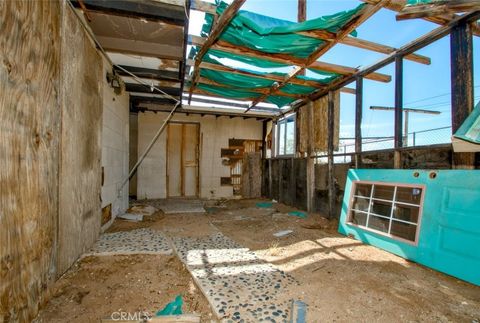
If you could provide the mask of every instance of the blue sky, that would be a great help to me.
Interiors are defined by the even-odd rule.
[[[410,114],[409,132],[447,126],[451,124],[450,107],[450,41],[448,36],[417,52],[431,58],[432,65],[424,65],[406,60],[404,62],[404,99],[405,107],[442,111],[441,115]],[[357,29],[359,38],[368,40],[395,47],[399,47],[438,27],[438,25],[419,19],[396,21],[394,12],[383,9]],[[364,80],[364,110],[362,128],[363,136],[393,136],[393,112],[369,110],[371,105],[394,106],[394,66],[392,64],[378,71],[392,76],[392,81],[388,83],[381,83],[368,80]],[[385,55],[344,45],[338,45],[323,56],[319,60],[354,67],[360,67],[372,64],[384,57]],[[297,20],[297,0],[247,0],[242,9],[277,18],[293,21]],[[307,19],[312,19],[324,15],[332,14],[344,10],[352,9],[362,2],[352,0],[307,0]],[[341,94],[341,137],[353,137],[355,95]],[[480,101],[480,63],[478,59],[480,51],[480,40],[474,36],[474,51],[475,65],[474,69],[476,102]],[[417,136],[417,143],[425,139],[425,143],[448,140],[449,130],[424,134]],[[191,30],[196,28],[193,22]]]

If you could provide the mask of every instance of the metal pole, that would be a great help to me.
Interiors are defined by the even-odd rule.
[[[142,162],[153,146],[156,142],[159,137],[162,133],[166,126],[173,116],[177,108],[180,104],[182,102],[177,102],[174,107],[169,114],[151,141],[138,160],[129,173],[128,177],[123,181],[118,191],[118,195],[119,193],[120,195],[123,188],[136,171],[139,166]]]

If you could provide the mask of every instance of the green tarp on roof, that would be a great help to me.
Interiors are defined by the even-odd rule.
[[[347,23],[352,19],[355,15],[365,4],[361,4],[357,8],[318,18],[299,23],[273,18],[243,10],[240,10],[221,35],[220,39],[236,45],[242,46],[268,53],[282,53],[291,55],[300,58],[307,58],[317,47],[325,42],[316,38],[295,34],[298,32],[312,30],[325,30],[331,32],[337,32]],[[206,22],[202,29],[202,36],[208,36],[212,26],[213,20],[213,15],[206,14]],[[228,6],[225,2],[217,0],[217,14],[221,15]]]
[[[326,30],[330,32],[337,32],[355,16],[365,5],[363,4],[354,9],[298,23],[273,18],[242,10],[235,16],[219,38],[235,45],[242,46],[266,53],[281,53],[302,59],[307,57],[317,49],[325,41],[295,33],[297,32],[312,30]],[[250,91],[261,88],[269,88],[273,85],[274,81],[270,79],[260,78],[228,72],[201,69],[200,76],[226,86],[217,86],[208,84],[198,84],[199,88],[210,93],[233,99],[249,99],[261,97],[261,93]],[[259,68],[283,68],[291,65],[271,61],[267,59],[255,58],[239,55],[216,49],[209,49],[202,60],[206,62],[226,66],[260,76],[265,76],[269,74],[274,74],[284,78],[288,77],[287,73],[269,73],[240,68],[236,62],[250,65]],[[319,86],[330,82],[339,76],[338,74],[314,70],[314,74],[318,77],[296,76],[300,79],[318,82]],[[315,87],[288,83],[280,90],[286,93],[304,95],[314,91]],[[265,100],[280,107],[290,104],[295,98],[276,95],[272,95]],[[214,15],[206,14],[201,36],[207,37],[211,29]],[[217,0],[217,14],[221,15],[228,6],[225,2]],[[197,52],[197,50],[194,46],[188,57],[193,59]]]

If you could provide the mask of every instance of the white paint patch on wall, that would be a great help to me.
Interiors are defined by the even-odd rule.
[[[221,149],[229,146],[229,139],[234,138],[238,139],[261,140],[262,136],[262,122],[255,119],[244,119],[240,117],[233,118],[227,117],[203,116],[187,116],[182,114],[174,116],[171,121],[199,123],[200,127],[200,198],[226,198],[233,197],[233,187],[220,185],[220,177],[230,177],[230,167],[222,165]],[[166,151],[167,133],[166,129],[159,138],[148,155],[138,169],[137,190],[137,195],[139,199],[167,198],[166,183]],[[147,112],[138,114],[138,151],[139,155],[143,152],[167,116],[167,113],[159,113]]]
[[[106,80],[106,73],[112,70],[110,65],[104,58],[103,63],[103,116],[102,139],[102,158],[101,163],[104,170],[104,182],[102,188],[102,208],[112,203],[112,219],[119,214],[125,212],[128,207],[128,182],[124,187],[119,197],[118,191],[123,180],[128,176],[129,156],[129,96],[128,92],[123,92],[119,95],[115,94],[113,89]]]

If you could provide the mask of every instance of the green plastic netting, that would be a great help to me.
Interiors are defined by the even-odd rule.
[[[314,38],[298,34],[296,32],[312,30],[326,30],[330,32],[337,32],[357,14],[365,5],[361,4],[357,8],[299,23],[292,22],[273,18],[242,10],[233,19],[219,38],[232,44],[246,47],[267,53],[281,53],[302,59],[307,57],[317,49],[324,41]],[[200,76],[207,79],[223,85],[222,86],[200,83],[198,88],[215,95],[235,99],[254,99],[260,97],[261,93],[251,91],[255,89],[269,88],[276,82],[270,79],[208,69],[201,69]],[[268,60],[240,55],[217,49],[210,49],[201,61],[225,66],[263,77],[272,74],[286,78],[288,73],[270,73],[259,71],[254,69],[284,68],[293,66]],[[314,77],[297,75],[297,79],[318,82],[319,85],[327,84],[337,78],[339,74],[315,70],[311,70]],[[289,83],[282,87],[281,91],[290,94],[308,94],[315,90],[315,87]],[[294,102],[295,98],[280,95],[269,96],[266,101],[282,107]],[[211,29],[213,21],[213,15],[205,14],[205,23],[202,28],[202,36],[207,37]],[[217,0],[217,14],[221,15],[228,6],[225,2]],[[189,54],[189,58],[194,58],[198,49],[194,46]],[[240,68],[239,63],[250,65],[252,69]]]

